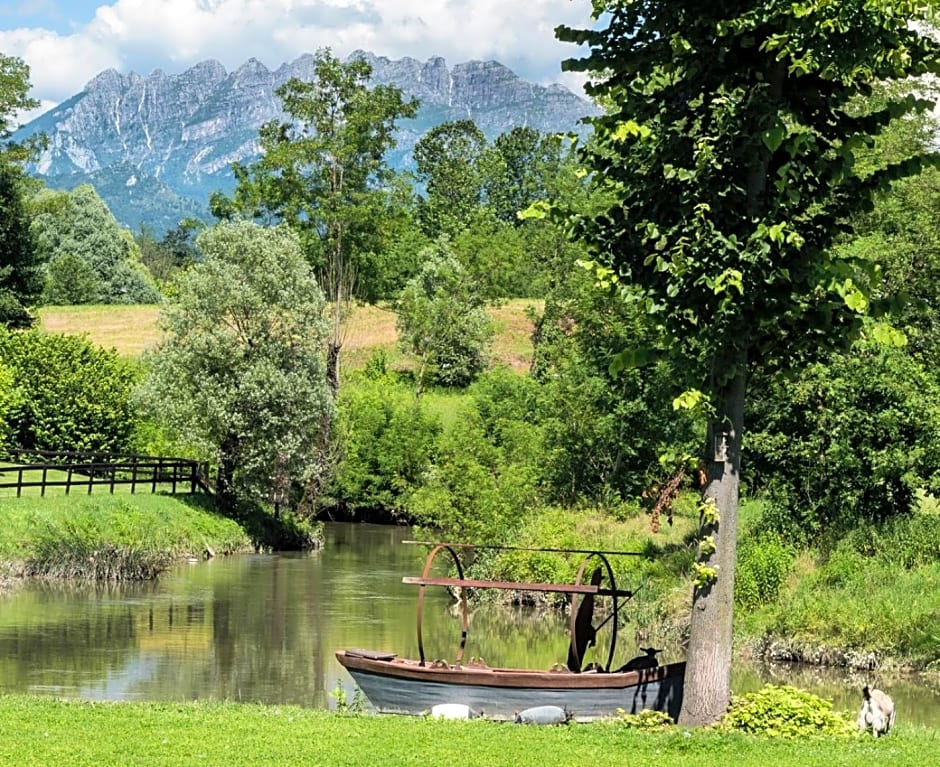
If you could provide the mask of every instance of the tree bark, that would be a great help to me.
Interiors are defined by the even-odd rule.
[[[216,487],[218,502],[221,512],[227,516],[231,516],[237,511],[237,493],[235,485],[235,474],[238,466],[239,440],[237,435],[228,433],[220,446],[219,462]]]
[[[730,381],[722,389],[715,416],[709,424],[706,451],[706,483],[703,500],[713,502],[718,512],[718,519],[711,519],[704,513],[701,520],[701,538],[714,540],[715,550],[707,554],[708,546],[700,544],[699,564],[715,571],[716,579],[708,584],[697,583],[693,591],[691,623],[683,701],[678,722],[682,726],[697,726],[714,723],[724,714],[730,701],[734,586],[737,534],[737,522],[740,476],[740,453],[746,383],[746,354],[740,350],[730,361],[729,369],[716,369],[716,376],[731,375]]]

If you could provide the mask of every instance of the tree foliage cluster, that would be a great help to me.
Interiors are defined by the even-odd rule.
[[[8,139],[17,126],[14,122],[17,112],[37,106],[38,102],[28,97],[29,85],[29,69],[21,60],[0,53],[0,327],[27,327],[33,323],[29,308],[37,302],[42,290],[42,272],[40,259],[33,246],[29,233],[29,217],[25,200],[28,196],[29,182],[22,168],[22,161],[29,156],[32,147],[15,144]]]
[[[139,250],[130,233],[122,229],[91,185],[81,185],[69,192],[43,191],[31,201],[32,217],[30,228],[37,250],[47,267],[43,303],[53,305],[100,304],[138,304],[159,302],[160,294],[150,274],[139,260]]]
[[[295,234],[286,227],[266,228],[247,222],[237,222],[207,229],[196,242],[204,258],[185,275],[161,321],[166,338],[146,357],[147,378],[139,399],[160,420],[219,467],[217,490],[229,510],[234,510],[240,497],[245,499],[287,501],[291,481],[303,481],[312,470],[312,456],[324,418],[330,417],[334,405],[325,380],[323,348],[327,336],[323,293],[312,275]]]
[[[587,55],[564,64],[591,76],[587,89],[610,106],[607,113],[592,120],[595,131],[580,156],[596,184],[610,192],[613,203],[598,216],[569,215],[574,234],[588,245],[600,275],[626,302],[640,304],[660,337],[621,359],[625,366],[653,352],[681,360],[687,388],[711,410],[703,455],[706,476],[686,681],[681,724],[713,722],[728,705],[738,501],[748,382],[754,370],[787,370],[846,346],[865,328],[890,340],[900,336],[890,328],[865,323],[865,316],[877,308],[879,273],[872,262],[853,259],[834,247],[856,213],[870,209],[876,194],[937,158],[916,145],[904,158],[863,169],[855,164],[856,153],[901,115],[929,110],[934,104],[911,93],[889,92],[884,102],[863,102],[876,84],[940,73],[940,44],[923,30],[934,14],[930,4],[863,0],[856,2],[669,3],[594,0],[592,29],[558,28],[560,39],[589,47]]]
[[[7,446],[26,450],[126,452],[132,443],[139,418],[131,402],[131,396],[140,379],[138,366],[92,343],[85,337],[43,333],[39,330],[13,331],[0,328],[0,374],[6,378],[8,385],[0,398],[0,421],[6,424]]]

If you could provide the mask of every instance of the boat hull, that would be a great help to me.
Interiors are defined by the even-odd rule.
[[[416,661],[365,651],[346,650],[336,652],[337,661],[345,668],[377,711],[384,713],[422,714],[439,704],[463,704],[487,718],[512,721],[518,712],[535,706],[552,705],[565,709],[574,721],[588,721],[615,716],[619,710],[632,715],[647,709],[663,711],[675,720],[681,708],[685,663],[677,663],[635,671],[608,673],[586,672],[580,674],[452,665],[437,663],[421,665]]]

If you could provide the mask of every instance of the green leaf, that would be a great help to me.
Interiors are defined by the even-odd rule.
[[[776,151],[780,146],[786,134],[786,129],[782,124],[778,123],[765,131],[760,135],[765,146],[772,152]]]
[[[866,331],[866,335],[875,343],[880,345],[899,348],[907,345],[907,336],[900,330],[887,323],[879,322],[871,325]]]

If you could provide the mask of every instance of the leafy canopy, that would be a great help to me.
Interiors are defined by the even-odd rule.
[[[37,302],[42,289],[42,265],[29,234],[29,216],[26,209],[27,179],[21,163],[28,158],[37,143],[17,144],[8,140],[16,126],[15,119],[20,111],[38,106],[38,102],[28,97],[29,85],[29,68],[21,59],[0,54],[0,326],[15,327],[28,327],[33,321],[28,308]]]
[[[587,92],[610,106],[608,113],[593,120],[596,139],[582,153],[597,185],[615,192],[616,203],[599,216],[575,220],[575,232],[590,243],[602,278],[617,285],[626,300],[641,301],[663,332],[663,347],[695,360],[707,349],[752,349],[774,363],[787,364],[809,349],[828,346],[859,328],[859,317],[870,309],[867,293],[877,276],[862,262],[831,250],[852,211],[869,208],[874,192],[938,159],[932,153],[915,153],[859,174],[854,153],[900,114],[927,109],[931,104],[909,92],[896,94],[864,112],[852,108],[880,82],[938,72],[938,45],[913,22],[930,20],[930,7],[920,2],[805,0],[801,2],[627,2],[594,0],[594,15],[607,22],[603,30],[558,29],[560,39],[590,45],[589,56],[564,63],[566,69],[593,73]]]
[[[220,482],[235,483],[225,491],[265,499],[278,472],[301,479],[311,470],[311,455],[321,422],[334,408],[326,385],[322,349],[326,332],[323,296],[300,250],[296,235],[285,227],[270,229],[247,222],[219,225],[203,232],[196,241],[205,258],[181,277],[176,298],[166,309],[161,322],[166,338],[147,359],[151,370],[141,397],[156,416],[162,416],[190,444],[198,445],[221,467]]]

